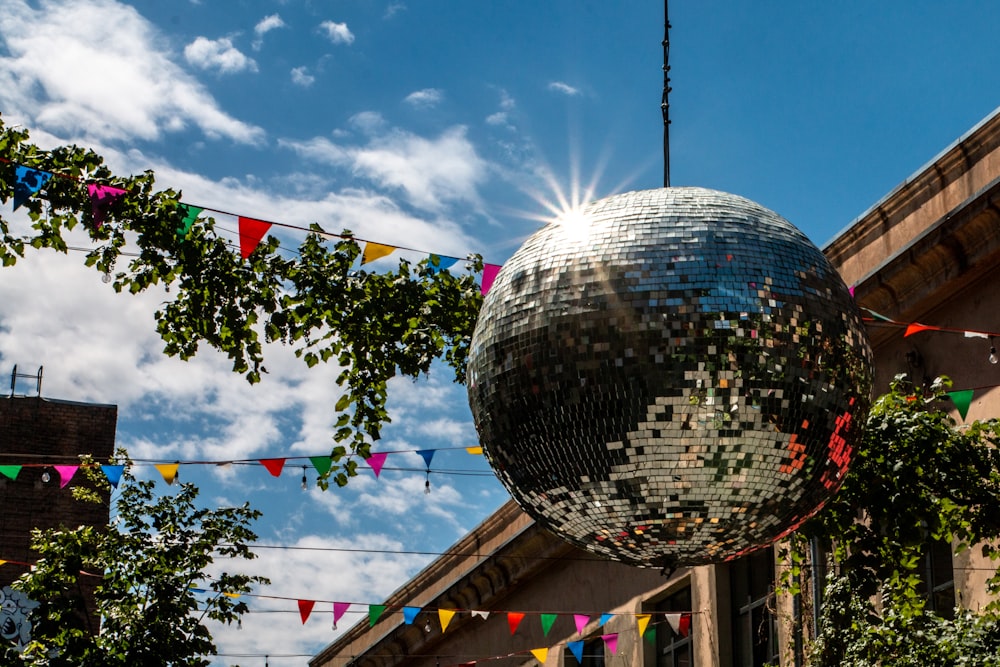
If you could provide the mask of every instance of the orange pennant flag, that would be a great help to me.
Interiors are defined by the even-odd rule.
[[[636,617],[638,624],[639,636],[642,637],[646,630],[651,618],[651,614],[638,614]]]
[[[171,464],[155,464],[155,468],[159,471],[168,485],[172,485],[177,477],[179,466],[178,462]]]
[[[538,661],[544,665],[546,661],[549,648],[539,648],[537,649],[532,649],[530,652]]]
[[[914,334],[925,331],[935,331],[940,330],[938,327],[925,325],[917,323],[913,323],[908,325],[903,337],[907,337]]]
[[[515,633],[519,625],[524,618],[525,614],[520,612],[508,612],[507,616],[511,635]]]
[[[388,245],[371,242],[367,242],[363,253],[361,265],[363,265],[370,262],[389,255],[396,250],[396,247]]]
[[[447,609],[438,609],[439,616],[439,620],[441,625],[442,633],[446,631],[447,627],[456,613],[456,611]]]
[[[245,260],[257,247],[265,234],[271,226],[272,223],[251,218],[240,216],[238,221],[241,255]]]

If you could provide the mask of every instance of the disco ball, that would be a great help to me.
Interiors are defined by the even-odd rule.
[[[775,542],[817,511],[838,488],[847,470],[871,398],[871,353],[860,314],[847,288],[821,252],[787,220],[748,199],[702,188],[668,188],[615,195],[586,205],[576,220],[549,224],[529,238],[501,270],[486,298],[473,336],[468,371],[470,404],[483,449],[495,472],[522,508],[543,526],[588,551],[630,564],[662,568],[726,561]]]

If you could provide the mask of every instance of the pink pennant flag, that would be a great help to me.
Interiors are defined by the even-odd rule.
[[[590,620],[590,616],[581,614],[574,614],[574,619],[578,635],[579,634],[583,634],[583,630]]]
[[[501,267],[500,265],[490,264],[484,264],[482,276],[481,292],[484,296],[488,293],[494,282]]]
[[[616,653],[618,638],[618,633],[607,634],[601,635],[602,640],[604,640],[605,644],[612,655],[615,655]]]
[[[937,327],[919,324],[920,323],[914,323],[908,325],[903,337],[907,337],[914,334],[925,331],[936,331],[940,329]]]
[[[105,221],[109,210],[112,205],[127,193],[125,189],[104,185],[91,183],[87,186],[92,205],[92,212],[95,229],[99,229]]]
[[[79,467],[78,465],[57,465],[53,466],[60,476],[60,488],[65,488],[69,483],[75,474]]]
[[[299,599],[298,602],[298,606],[302,622],[304,624],[308,618],[316,602],[312,600],[303,600]]]
[[[854,298],[855,294],[855,287],[856,286],[852,285],[848,288],[849,293],[852,298]]]
[[[285,458],[272,458],[270,459],[260,459],[259,461],[268,471],[273,477],[280,477],[284,465],[286,460]]]
[[[238,220],[241,255],[243,259],[248,258],[251,253],[256,249],[263,237],[271,226],[272,223],[251,218],[240,216]]]
[[[378,453],[371,453],[367,460],[374,473],[376,478],[379,478],[383,466],[387,457],[387,453],[383,452]]]
[[[515,633],[519,625],[523,619],[525,615],[524,613],[516,612],[508,612],[507,616],[508,618],[508,623],[511,636]]]
[[[334,628],[336,630],[337,624],[342,617],[350,607],[350,603],[340,602],[333,602],[333,613],[334,620],[333,622]]]

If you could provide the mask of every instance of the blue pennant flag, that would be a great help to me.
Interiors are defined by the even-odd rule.
[[[433,273],[443,270],[446,270],[453,266],[459,259],[454,257],[441,256],[431,254],[427,265],[428,269]]]
[[[421,610],[419,607],[404,606],[403,609],[404,620],[407,625],[411,625],[414,621]]]
[[[108,480],[114,488],[117,488],[124,470],[124,465],[101,465],[101,468]]]
[[[52,173],[35,169],[21,165],[17,165],[15,171],[16,181],[14,185],[13,202],[13,210],[15,210],[41,189],[51,177]]]
[[[436,450],[432,449],[422,449],[415,452],[420,455],[424,460],[427,468],[429,469]]]
[[[584,642],[581,640],[569,642],[566,645],[578,662],[582,664],[583,660],[583,652]]]

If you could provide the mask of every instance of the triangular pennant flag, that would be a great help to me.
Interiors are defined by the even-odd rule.
[[[666,613],[665,618],[675,634],[680,634],[680,627],[681,613]]]
[[[127,193],[125,189],[92,183],[88,185],[88,192],[91,199],[93,217],[95,228],[99,229],[103,224],[106,219],[108,211],[113,204]]]
[[[60,474],[60,488],[65,488],[73,478],[79,467],[78,465],[53,465],[54,469]]]
[[[337,624],[344,614],[349,608],[351,606],[350,603],[340,602],[333,602],[334,629],[336,630]]]
[[[456,613],[454,610],[444,609],[439,609],[438,611],[439,617],[442,633],[444,633],[452,619]]]
[[[285,458],[271,458],[269,459],[260,459],[259,461],[268,471],[273,477],[280,477],[284,465],[286,460]]]
[[[585,627],[590,620],[590,616],[581,614],[574,614],[574,619],[576,628],[578,634],[582,634]]]
[[[965,338],[977,338],[988,339],[989,335],[985,333],[974,331],[964,331],[963,333]]]
[[[301,619],[303,624],[306,622],[316,602],[312,600],[303,600],[301,599],[297,601]]]
[[[481,285],[481,292],[484,296],[488,293],[494,282],[501,267],[500,265],[490,264],[484,264]]]
[[[925,331],[935,331],[940,329],[938,327],[930,326],[917,323],[913,323],[908,325],[904,334],[904,338],[914,334]]]
[[[397,247],[378,243],[367,242],[363,251],[361,265],[365,264],[389,255],[396,250]]]
[[[557,614],[549,613],[543,613],[540,615],[541,625],[543,630],[543,634],[546,636],[548,635],[554,623],[557,618]]]
[[[417,616],[421,610],[419,607],[405,606],[404,605],[403,610],[404,620],[407,625],[411,625],[415,620]]]
[[[656,644],[656,627],[654,626],[647,631],[644,636],[645,639],[655,646]]]
[[[640,637],[643,636],[647,628],[651,618],[651,614],[638,614],[636,617],[637,620],[639,633]]]
[[[177,477],[180,464],[174,463],[172,464],[155,464],[154,466],[160,473],[168,485],[172,485]]]
[[[15,168],[15,175],[16,181],[14,185],[13,200],[13,210],[16,210],[33,195],[37,193],[47,182],[52,175],[50,172],[43,171],[20,165]]]
[[[272,224],[272,223],[251,218],[240,216],[238,220],[241,255],[243,259],[248,258],[251,253],[257,248],[261,240]]]
[[[508,612],[507,615],[508,619],[508,623],[510,630],[510,634],[513,635],[516,631],[519,625],[523,619],[525,615],[524,613],[516,612]]]
[[[607,623],[613,618],[614,614],[610,613],[605,613],[601,615],[599,623],[600,626],[604,626]]]
[[[183,215],[180,226],[175,231],[182,241],[186,238],[198,216],[203,212],[204,208],[182,203],[178,205]]]
[[[583,663],[583,656],[584,640],[576,640],[578,641],[567,642],[567,647],[579,663]]]
[[[379,618],[385,610],[386,606],[384,605],[369,605],[369,623],[370,627],[374,626]]]
[[[470,614],[474,617],[478,616],[485,620],[489,618],[490,612],[488,611],[476,610],[472,610]]]
[[[682,636],[686,637],[690,634],[691,618],[691,613],[685,613],[681,615],[679,626],[679,632]]]
[[[458,258],[444,256],[440,256],[432,254],[429,258],[427,265],[428,269],[433,273],[444,270],[446,270],[453,266],[458,260]]]
[[[368,458],[367,462],[374,472],[376,478],[379,478],[383,466],[387,457],[387,453],[383,452],[378,453],[371,453]]]
[[[1,566],[7,563],[9,561],[0,559],[0,566]]]
[[[856,286],[852,285],[848,288],[849,293],[852,298],[855,296],[855,287]]]
[[[425,449],[423,450],[417,450],[416,453],[420,455],[424,460],[427,468],[429,469],[436,450],[432,449]]]
[[[531,649],[530,652],[540,663],[544,664],[546,662],[549,649],[547,648],[539,648],[535,649]]]
[[[329,456],[315,456],[308,458],[320,476],[327,474],[330,470],[332,466],[332,458]]]
[[[618,639],[618,633],[611,633],[607,634],[601,635],[601,637],[608,649],[612,655],[616,654],[617,645]]]
[[[966,390],[947,392],[946,394],[954,403],[964,423],[973,397],[974,390],[970,390]]]
[[[124,471],[124,465],[101,465],[101,468],[110,484],[115,488],[117,488],[119,484]]]
[[[0,465],[0,473],[12,480],[16,480],[17,477],[22,467],[21,465]]]
[[[474,446],[472,447],[466,447],[467,453],[471,455],[483,455],[483,448],[480,446]]]

